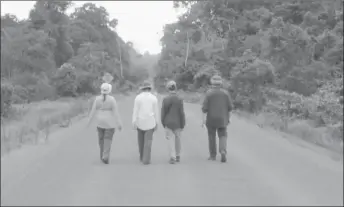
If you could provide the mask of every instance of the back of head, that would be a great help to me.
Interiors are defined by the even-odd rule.
[[[222,86],[223,80],[222,82],[222,77],[218,75],[215,75],[211,77],[210,81],[211,85],[217,87]]]
[[[103,96],[103,101],[107,100],[106,99],[106,96],[111,93],[112,89],[112,85],[108,83],[103,83],[101,86],[101,93]]]
[[[140,88],[141,91],[151,91],[152,87],[152,84],[148,81],[144,81]]]
[[[166,85],[166,88],[170,91],[172,91],[170,92],[176,91],[177,87],[176,86],[176,82],[172,80],[173,81],[169,81]]]

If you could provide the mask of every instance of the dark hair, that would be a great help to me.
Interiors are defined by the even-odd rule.
[[[149,87],[145,88],[143,88],[142,91],[151,91],[151,88]]]
[[[175,85],[171,85],[168,89],[171,91],[175,91],[176,90],[176,86]]]
[[[106,94],[103,94],[103,102],[105,102],[106,98]]]

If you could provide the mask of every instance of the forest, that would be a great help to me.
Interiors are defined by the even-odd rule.
[[[292,121],[300,128],[306,128],[305,122],[312,133],[318,133],[315,129],[322,129],[326,131],[325,135],[342,143],[343,137],[343,0],[325,1],[310,0],[306,1],[218,0],[216,1],[174,1],[174,7],[187,9],[177,22],[164,26],[164,34],[161,39],[162,49],[156,71],[155,83],[158,88],[163,86],[166,80],[175,79],[179,88],[185,91],[203,93],[207,90],[210,77],[215,74],[221,74],[226,80],[224,86],[230,93],[234,102],[236,109],[253,114],[277,115],[284,123]],[[288,128],[287,123],[277,128]]]
[[[273,1],[265,0],[173,1],[174,9],[182,8],[186,12],[178,17],[178,21],[164,26],[163,35],[160,41],[162,48],[161,53],[157,55],[141,54],[136,51],[132,42],[125,42],[116,31],[119,21],[111,18],[105,8],[91,3],[86,3],[69,14],[65,12],[74,5],[72,1],[58,1],[38,0],[31,10],[28,19],[18,20],[16,16],[9,14],[1,14],[1,116],[6,117],[13,104],[29,103],[44,100],[55,100],[62,97],[77,97],[98,92],[102,75],[107,72],[113,75],[116,90],[130,90],[147,78],[154,76],[155,88],[161,92],[167,80],[173,79],[177,82],[179,90],[189,94],[186,99],[198,94],[201,98],[209,87],[209,78],[215,74],[219,74],[225,79],[224,86],[232,96],[236,110],[259,116],[266,116],[273,126],[280,130],[295,133],[300,128],[300,136],[321,136],[328,140],[343,143],[343,0],[324,1],[316,0]]]
[[[148,77],[151,60],[157,57],[147,54],[141,54],[136,51],[132,42],[126,42],[116,33],[116,26],[121,23],[116,19],[110,19],[109,14],[104,7],[98,6],[92,3],[85,3],[81,7],[77,7],[68,15],[66,11],[73,6],[73,1],[53,1],[41,0],[36,2],[27,19],[19,20],[13,14],[1,14],[1,115],[5,117],[12,104],[29,103],[44,100],[52,100],[62,97],[76,97],[97,92],[100,84],[102,75],[108,71],[114,78],[113,83],[117,89],[128,89]]]

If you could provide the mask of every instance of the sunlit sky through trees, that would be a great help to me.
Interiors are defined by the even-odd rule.
[[[135,48],[138,52],[143,53],[147,51],[152,54],[156,54],[160,52],[161,48],[159,41],[163,33],[163,25],[176,21],[178,14],[182,12],[182,9],[177,10],[173,8],[173,1],[74,1],[74,5],[68,10],[68,14],[74,11],[74,8],[82,5],[88,2],[94,3],[98,6],[102,6],[106,8],[111,18],[117,18],[119,23],[117,27],[117,31],[123,40],[133,42]],[[36,1],[1,1],[1,15],[8,13],[16,15],[18,19],[24,19],[28,18],[29,13]]]

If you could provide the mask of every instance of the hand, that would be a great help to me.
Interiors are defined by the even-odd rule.
[[[204,128],[206,127],[205,121],[204,123],[203,121],[201,127]]]
[[[122,126],[121,123],[118,127],[118,130],[121,131],[122,130]]]
[[[132,124],[133,130],[137,130],[137,125],[134,123]]]

